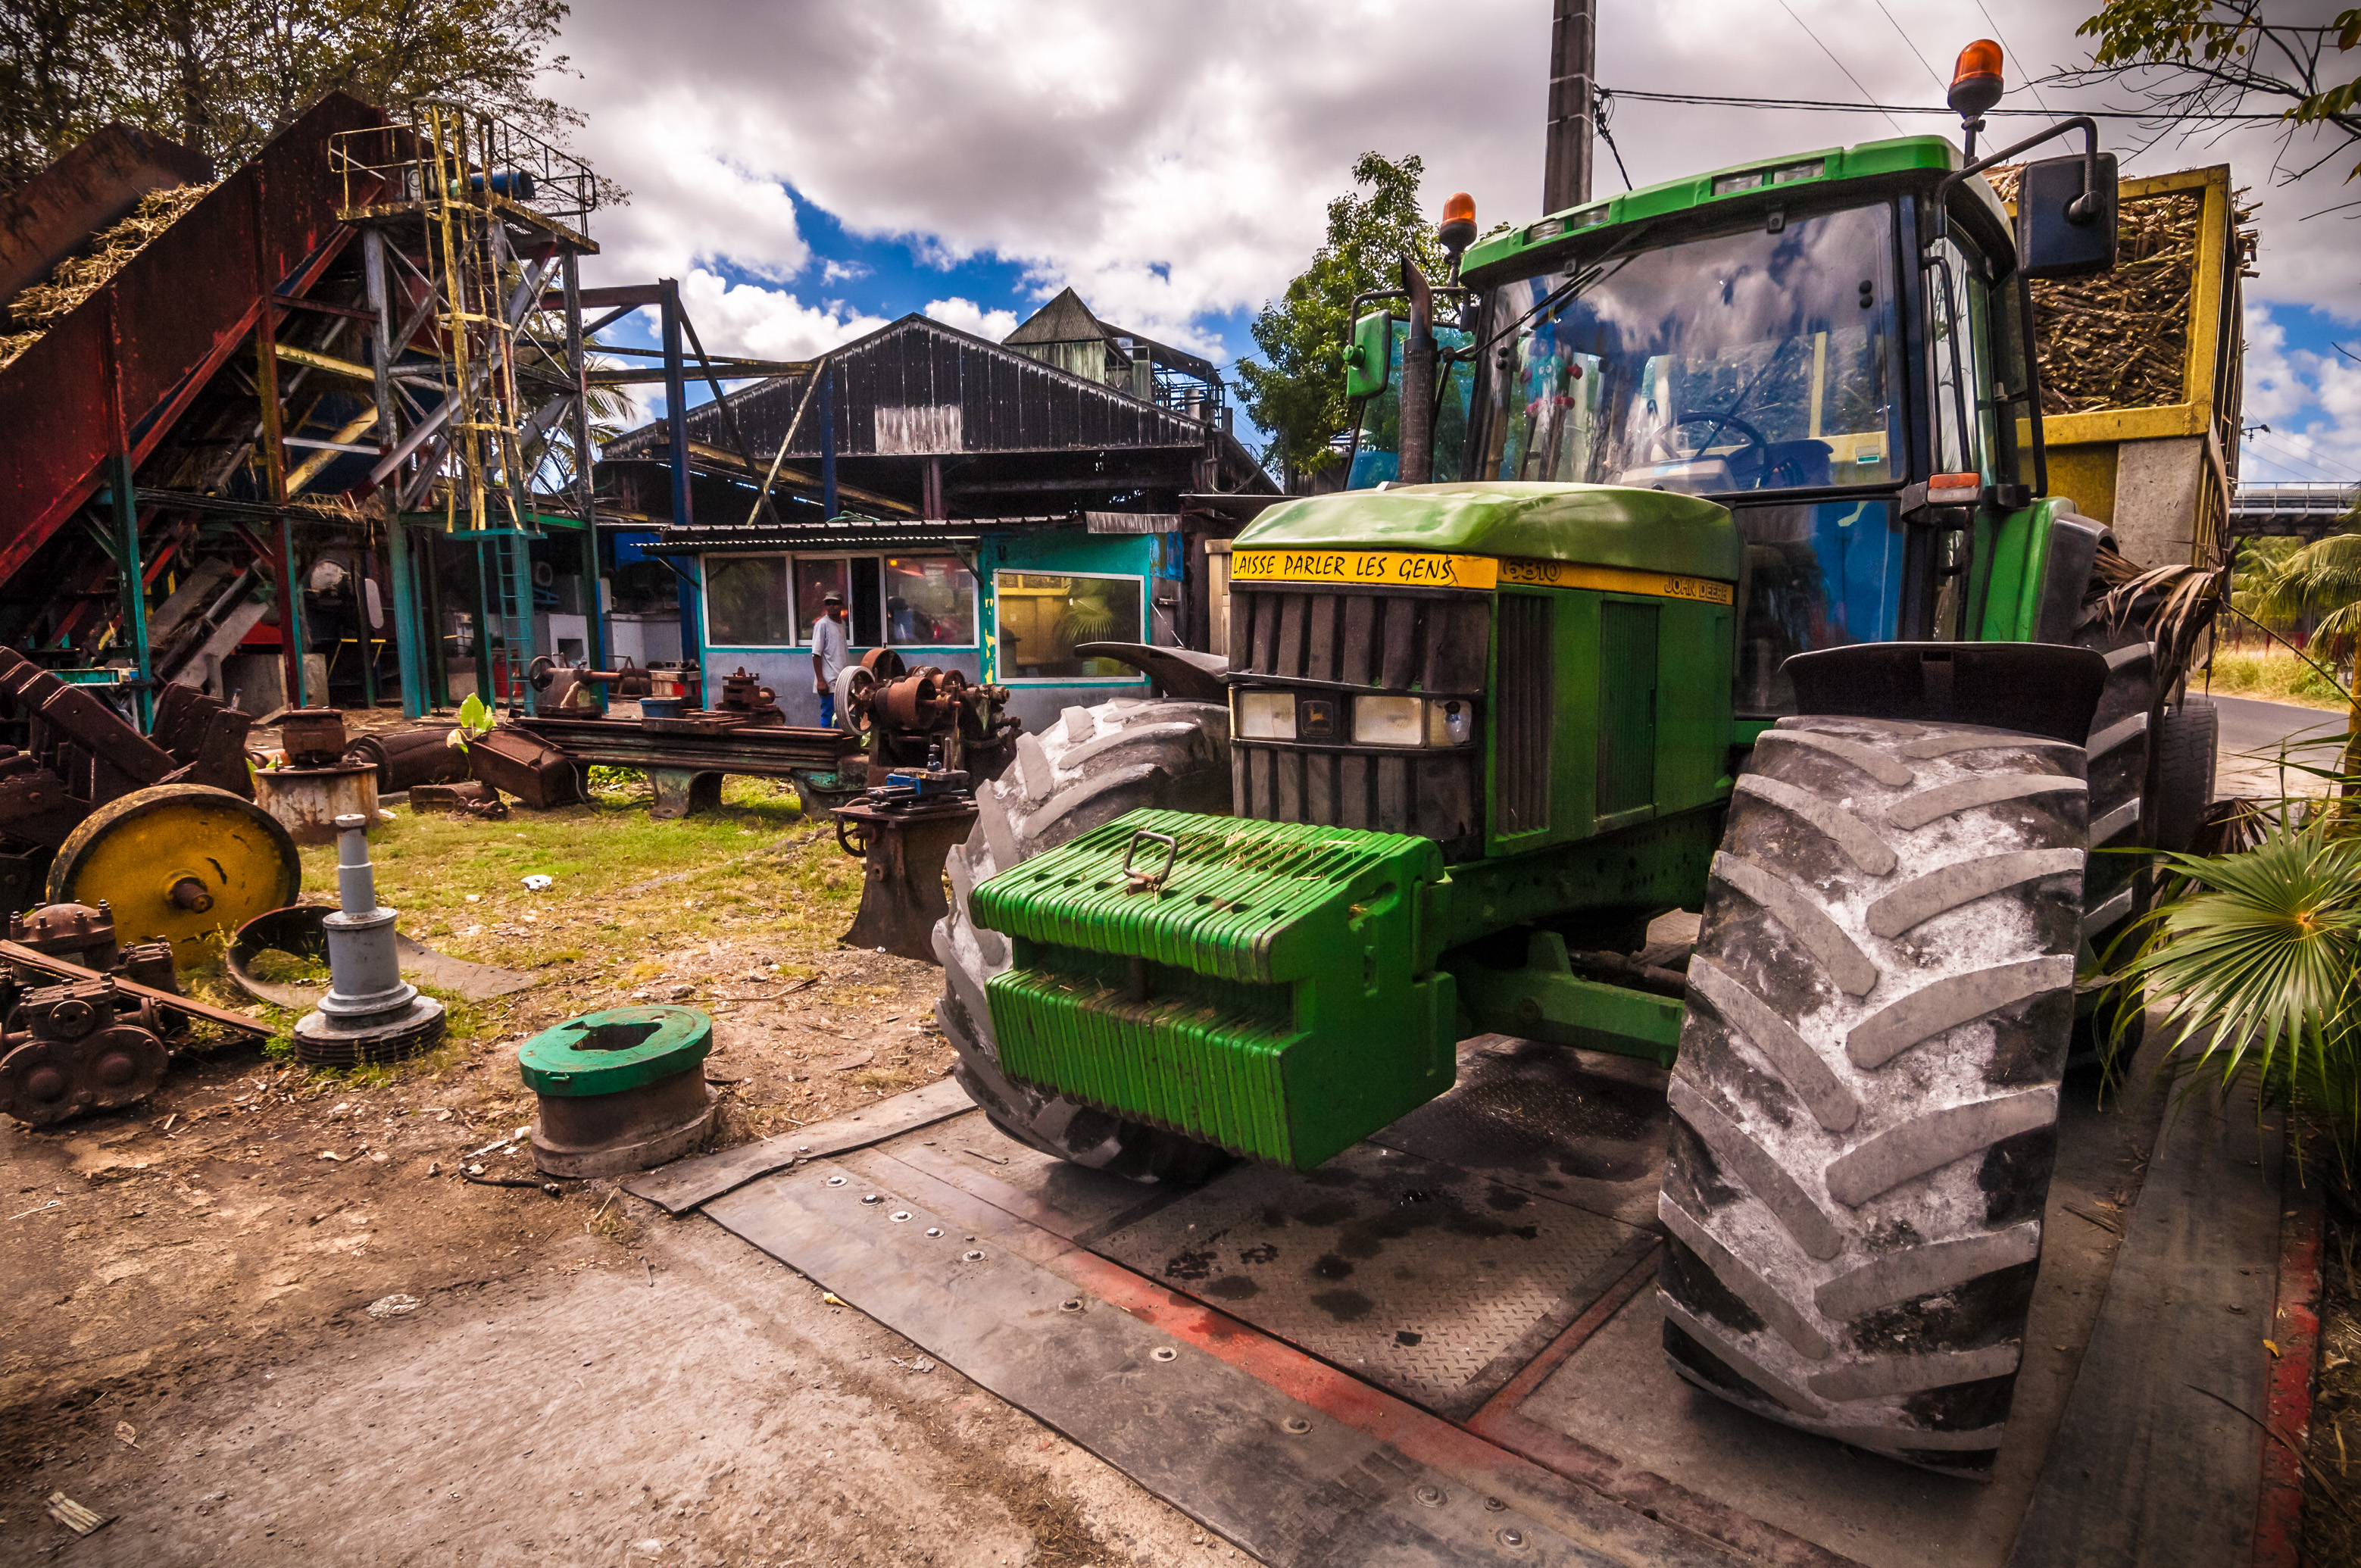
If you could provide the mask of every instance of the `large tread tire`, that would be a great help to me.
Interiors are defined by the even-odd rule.
[[[2093,605],[2085,608],[2073,633],[2073,645],[2103,653],[2108,660],[2108,674],[2089,733],[2086,756],[2092,850],[2139,844],[2153,737],[2148,727],[2157,698],[2156,649],[2145,628],[2155,609],[2156,596],[2145,596],[2119,620]],[[2088,874],[2084,934],[2100,947],[2134,913],[2135,881],[2143,862],[2139,857],[2118,854],[2094,857]]]
[[[1765,734],[1733,799],[1689,972],[1689,1003],[1669,1096],[1675,1118],[1659,1212],[1669,1234],[1660,1279],[1664,1343],[1675,1372],[1695,1385],[1768,1418],[1937,1471],[1987,1476],[2011,1402],[2036,1277],[2069,1032],[2086,852],[2086,784],[2080,749],[1995,729],[1805,717]]]
[[[952,886],[950,914],[935,927],[933,944],[946,979],[937,1014],[957,1055],[952,1073],[990,1120],[1009,1136],[1059,1158],[1143,1181],[1199,1180],[1228,1163],[1229,1156],[1212,1146],[1013,1080],[1000,1068],[984,992],[986,981],[1010,965],[1006,938],[972,924],[969,899],[975,885],[1133,809],[1150,807],[1228,816],[1231,803],[1228,717],[1221,704],[1131,699],[1069,709],[1041,734],[1019,736],[1015,760],[1001,779],[977,789],[979,820],[968,841],[946,858]]]
[[[2219,713],[2210,697],[2192,695],[2165,714],[2157,740],[2157,773],[2156,849],[2182,854],[2191,849],[2214,795],[2219,742]]]

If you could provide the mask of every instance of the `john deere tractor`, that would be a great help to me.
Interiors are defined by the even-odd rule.
[[[1236,1156],[1310,1169],[1452,1087],[1459,1040],[1488,1032],[1652,1058],[1672,1069],[1661,1299],[1666,1350],[1682,1377],[1771,1419],[1949,1473],[1983,1474],[2002,1442],[2038,1256],[2078,962],[2134,911],[2136,849],[2190,830],[2211,782],[2144,630],[2103,610],[2092,570],[2109,534],[2046,488],[2027,279],[2104,269],[2114,253],[2114,169],[2082,120],[2083,151],[2025,167],[2013,220],[1980,172],[2064,128],[1982,159],[1927,137],[1765,159],[1590,203],[1478,243],[1464,201],[1444,225],[1458,279],[1429,290],[1416,275],[1356,332],[1353,389],[1368,400],[1355,467],[1373,488],[1275,505],[1234,542],[1227,662],[1137,649],[1170,696],[1068,709],[981,796],[980,826],[949,861],[956,902],[935,935],[959,1079],[1003,1131],[1057,1157],[1144,1180],[1195,1179]],[[1682,908],[1703,916],[1684,974],[1642,957],[1652,920]],[[1999,95],[1996,52],[1953,97],[1970,121]]]

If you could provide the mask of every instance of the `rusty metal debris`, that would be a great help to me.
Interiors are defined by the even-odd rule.
[[[144,1099],[160,1084],[192,1018],[258,1036],[269,1031],[254,1021],[178,995],[170,945],[144,942],[119,948],[111,910],[62,903],[9,917],[6,940],[0,940],[0,1004],[6,1021],[0,1032],[0,1109],[30,1125],[47,1125],[96,1110],[118,1108]]]

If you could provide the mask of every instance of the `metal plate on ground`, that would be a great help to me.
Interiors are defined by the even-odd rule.
[[[1565,1538],[1543,1520],[1483,1495],[1121,1310],[1077,1298],[1066,1282],[993,1243],[971,1244],[954,1231],[955,1221],[893,1193],[829,1184],[826,1161],[760,1181],[705,1205],[708,1216],[957,1366],[966,1376],[1044,1420],[1275,1568],[1443,1568],[1446,1564],[1506,1562],[1606,1567],[1611,1561],[1688,1563],[1727,1560],[1663,1529],[1643,1556],[1612,1557]]]
[[[1373,1143],[1483,1176],[1510,1187],[1643,1226],[1653,1226],[1669,1119],[1664,1086],[1669,1075],[1649,1063],[1491,1035],[1461,1045],[1458,1081],[1450,1091],[1374,1135]]]
[[[1194,1296],[1417,1404],[1449,1416],[1471,1413],[1635,1260],[1650,1238],[1640,1229],[1443,1164],[1362,1144],[1311,1172],[1246,1166],[1093,1243],[1093,1249],[1168,1287]]]

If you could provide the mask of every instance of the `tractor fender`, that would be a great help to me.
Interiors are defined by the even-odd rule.
[[[1072,651],[1081,657],[1111,660],[1131,665],[1152,678],[1170,698],[1225,704],[1229,661],[1223,656],[1182,648],[1114,641],[1077,643]]]
[[[1985,726],[2085,745],[2108,677],[2108,658],[2090,649],[2045,643],[1906,641],[1857,644],[1790,656],[1782,667],[1794,683],[1797,710],[1807,715]]]

